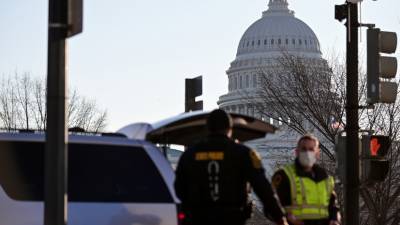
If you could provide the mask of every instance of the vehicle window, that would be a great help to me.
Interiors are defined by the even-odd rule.
[[[69,201],[86,202],[149,202],[153,203],[158,202],[173,202],[172,198],[163,179],[155,166],[145,151],[141,147],[123,146],[116,146],[84,144],[69,144],[69,168],[68,175],[69,183],[68,187],[69,197]],[[44,175],[44,143],[28,142],[0,142],[0,184],[8,195],[15,200],[36,201],[43,201]]]

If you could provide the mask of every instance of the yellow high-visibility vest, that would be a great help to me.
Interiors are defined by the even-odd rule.
[[[311,179],[307,177],[303,177],[297,176],[295,166],[294,164],[283,167],[283,169],[289,179],[290,183],[291,195],[291,199],[292,205],[285,207],[286,211],[292,214],[298,218],[303,220],[306,219],[323,219],[329,217],[329,212],[328,208],[331,194],[333,190],[334,186],[334,181],[333,177],[329,176],[325,179],[319,182],[316,182]]]

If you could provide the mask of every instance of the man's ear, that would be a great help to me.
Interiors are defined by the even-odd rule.
[[[316,158],[319,159],[320,159],[321,153],[321,151],[319,147],[316,153]]]
[[[226,133],[229,138],[231,138],[233,133],[233,129],[231,128],[229,128],[226,132]]]

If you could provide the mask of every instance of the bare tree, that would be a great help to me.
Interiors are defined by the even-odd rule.
[[[16,72],[14,76],[3,78],[0,84],[1,88],[0,93],[0,126],[4,129],[10,130],[19,129],[33,129],[44,130],[46,127],[46,82],[39,78],[32,78],[28,72],[20,75]],[[100,132],[106,127],[107,111],[98,109],[95,100],[90,100],[79,95],[75,89],[68,99],[68,107],[67,111],[68,127],[79,127],[92,132]]]
[[[17,124],[18,119],[17,118],[20,113],[18,106],[17,100],[16,93],[14,88],[12,88],[12,83],[10,79],[6,80],[3,80],[1,84],[0,97],[0,115],[1,123],[2,121],[4,127],[8,129],[16,129],[18,125]]]
[[[106,119],[107,115],[105,110],[101,112],[97,109],[95,100],[89,100],[83,97],[79,96],[79,95],[75,89],[70,96],[69,102],[68,115],[68,123],[69,127],[78,127],[95,132],[102,131],[105,127]]]
[[[328,61],[311,59],[295,56],[282,51],[282,55],[271,67],[259,69],[259,82],[258,89],[251,93],[244,93],[250,104],[254,106],[259,114],[279,121],[284,124],[288,131],[300,134],[315,132],[321,139],[321,146],[328,171],[334,174],[335,155],[334,150],[335,138],[346,124],[345,114],[346,96],[346,74],[345,65],[337,56]],[[361,219],[364,225],[375,225],[388,224],[392,225],[400,223],[400,206],[399,202],[400,188],[400,170],[398,161],[400,157],[398,139],[399,141],[400,115],[400,100],[393,104],[376,104],[374,109],[361,108],[359,112],[360,124],[360,129],[373,130],[379,134],[390,135],[393,145],[388,157],[391,163],[390,171],[385,181],[371,186],[363,185],[361,189],[362,203],[362,212],[367,216]],[[359,99],[360,105],[365,105],[366,76],[360,67],[359,84]]]
[[[47,90],[44,85],[45,83],[44,81],[39,79],[35,79],[33,82],[33,101],[32,105],[33,117],[38,130],[44,130],[46,126],[47,115],[46,106],[46,100]],[[70,105],[69,105],[69,107],[74,107]]]
[[[252,94],[246,94],[251,104],[254,105],[259,114],[272,118],[284,124],[291,130],[297,133],[302,134],[312,131],[317,132],[323,140],[321,143],[321,149],[330,160],[334,160],[334,155],[332,151],[332,147],[336,136],[339,130],[343,128],[344,124],[344,111],[345,100],[344,83],[345,73],[342,66],[329,66],[325,60],[308,59],[296,56],[283,52],[282,56],[276,60],[275,66],[259,69],[259,83],[257,92],[250,97]]]

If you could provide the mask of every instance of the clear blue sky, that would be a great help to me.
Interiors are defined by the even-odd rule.
[[[203,97],[205,109],[212,109],[217,107],[216,101],[220,95],[227,93],[227,78],[225,72],[234,58],[239,40],[248,26],[261,17],[261,12],[267,9],[268,0],[139,0],[84,0],[84,32],[68,40],[69,52],[69,83],[83,95],[96,100],[99,106],[108,110],[109,120],[108,130],[113,131],[131,122],[153,122],[179,113],[184,110],[184,79],[203,75]],[[23,0],[0,0],[0,77],[16,72],[29,72],[35,76],[45,77],[47,66],[47,27],[48,1],[44,0],[27,1]],[[289,0],[289,7],[296,12],[296,16],[308,24],[314,31],[319,39],[324,55],[332,51],[345,53],[345,27],[334,19],[334,4],[343,4],[345,0]],[[400,35],[400,0],[364,0],[362,7],[362,22],[373,23],[384,30],[395,31]],[[361,48],[365,46],[365,30],[363,34]]]

